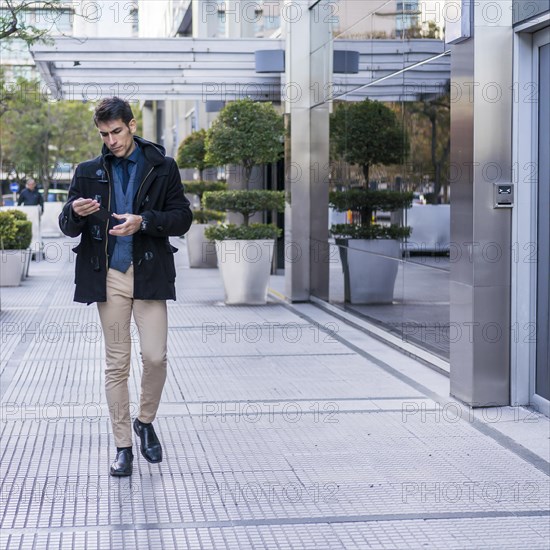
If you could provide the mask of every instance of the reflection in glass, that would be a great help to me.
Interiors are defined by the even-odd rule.
[[[329,94],[320,95],[318,102],[331,104],[331,140],[330,191],[365,189],[373,194],[369,198],[378,200],[374,207],[333,208],[329,212],[329,225],[340,224],[350,229],[346,239],[331,240],[330,267],[330,301],[359,315],[444,358],[448,358],[451,329],[449,321],[450,213],[450,189],[452,171],[450,165],[450,71],[449,56],[442,38],[442,22],[434,7],[423,1],[336,2],[338,20],[333,24],[333,50],[359,51],[359,74],[334,75]],[[368,294],[358,300],[352,300],[348,259],[358,262],[361,256],[369,257],[367,264],[379,267],[362,267],[359,278],[365,281],[393,277],[391,294]],[[368,118],[362,123],[366,135],[357,134],[357,117],[348,106],[373,102],[383,112],[389,112],[402,132],[400,140],[391,139]],[[391,236],[397,237],[397,250],[369,248],[351,239],[355,227],[363,228],[354,235],[380,242]],[[352,118],[340,117],[338,138],[334,135],[335,118],[340,109],[349,110]],[[395,202],[402,193],[409,193],[410,199],[405,208],[391,203],[390,196]],[[359,147],[370,144],[371,154],[376,146],[388,153],[372,157]],[[392,264],[386,275],[380,274]]]

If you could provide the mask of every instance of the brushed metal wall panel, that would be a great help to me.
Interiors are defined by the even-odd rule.
[[[451,179],[452,183],[451,214],[451,240],[453,247],[451,251],[451,270],[450,275],[451,281],[469,284],[473,283],[473,272],[470,260],[464,257],[467,253],[466,244],[472,241],[473,223],[473,180],[471,172],[473,164],[474,105],[466,91],[468,83],[472,82],[474,78],[474,40],[472,39],[451,47],[451,67],[453,98],[451,105]],[[453,315],[451,302],[451,317]]]
[[[450,281],[450,294],[451,308],[449,334],[450,346],[450,394],[465,402],[469,402],[473,394],[474,380],[474,348],[470,336],[470,329],[473,317],[473,286],[456,281]]]
[[[513,34],[511,26],[511,15],[508,9],[509,24],[504,20],[494,27],[488,24],[481,7],[475,9],[473,38],[452,47],[452,83],[461,94],[451,107],[451,163],[460,169],[457,181],[453,183],[451,213],[451,240],[457,247],[457,256],[451,265],[451,326],[462,330],[461,338],[451,339],[451,394],[473,406],[507,405],[510,400],[510,286],[511,211],[493,209],[493,183],[511,181],[512,152],[512,56]],[[504,9],[510,3],[503,0],[499,4]]]

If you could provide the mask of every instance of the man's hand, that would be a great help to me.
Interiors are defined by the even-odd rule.
[[[82,198],[72,201],[72,207],[73,211],[76,215],[81,217],[85,217],[92,214],[96,212],[100,209],[100,205],[98,201],[88,198]]]
[[[121,215],[112,213],[112,216],[119,220],[124,220],[124,223],[117,225],[110,230],[109,229],[109,234],[115,236],[128,236],[137,233],[140,229],[142,220],[142,216],[133,214],[123,214]]]

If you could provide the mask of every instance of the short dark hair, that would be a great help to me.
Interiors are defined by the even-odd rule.
[[[99,122],[107,122],[121,119],[127,126],[134,117],[132,110],[128,102],[116,96],[103,99],[97,106],[94,113],[94,122],[97,128]]]

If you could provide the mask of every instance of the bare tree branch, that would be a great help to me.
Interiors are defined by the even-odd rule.
[[[21,20],[21,16],[27,11],[33,9],[50,10],[54,10],[60,7],[59,0],[52,0],[41,2],[34,0],[24,0],[16,4],[11,0],[4,0],[4,7],[8,13],[0,17],[0,39],[9,39],[18,38],[23,40],[29,45],[44,39],[47,35],[50,29],[40,29],[34,26],[26,24],[24,20]]]

